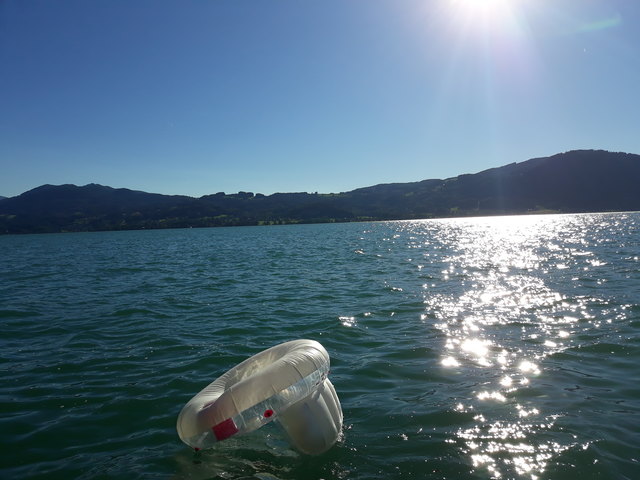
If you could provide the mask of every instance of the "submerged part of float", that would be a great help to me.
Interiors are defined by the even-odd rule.
[[[242,362],[217,379],[192,398],[183,408],[178,417],[177,430],[182,441],[195,449],[209,448],[219,441],[253,431],[274,420],[284,428],[292,445],[301,452],[312,455],[320,454],[330,448],[336,441],[341,431],[343,417],[340,403],[333,385],[328,378],[330,360],[328,353],[320,343],[312,340],[294,340],[267,349]]]

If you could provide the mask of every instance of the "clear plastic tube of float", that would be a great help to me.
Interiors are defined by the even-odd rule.
[[[272,421],[277,421],[284,429],[292,445],[305,454],[316,455],[328,450],[336,441],[341,431],[343,416],[339,400],[334,387],[328,378],[330,361],[328,353],[320,343],[312,340],[295,340],[275,346],[257,354],[239,364],[217,379],[192,398],[183,408],[178,417],[177,430],[182,441],[197,450],[211,447],[218,442],[234,436],[249,433]]]

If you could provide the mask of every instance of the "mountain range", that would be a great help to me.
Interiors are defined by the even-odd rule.
[[[334,222],[542,213],[567,213],[640,210],[640,155],[599,150],[576,150],[547,157],[534,159],[446,179],[433,179],[407,183],[382,184],[340,193],[325,194],[309,193],[278,193],[266,195],[243,192],[232,194],[218,193],[197,198],[193,197],[157,194],[92,184],[83,186],[67,185],[44,185],[11,198],[0,198],[0,233],[32,233],[223,226]]]

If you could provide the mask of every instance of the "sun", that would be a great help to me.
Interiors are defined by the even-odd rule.
[[[495,31],[496,28],[498,31],[510,29],[514,26],[517,17],[518,10],[522,9],[525,0],[448,0],[450,10],[454,17],[465,25],[473,25],[478,29],[483,30],[488,28]]]
[[[462,9],[471,14],[475,13],[486,14],[498,13],[503,10],[508,8],[510,1],[508,0],[450,0],[454,7]]]

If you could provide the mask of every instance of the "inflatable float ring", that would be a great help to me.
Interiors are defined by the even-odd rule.
[[[302,452],[313,455],[324,452],[334,444],[340,434],[343,417],[340,403],[334,388],[328,378],[330,360],[328,353],[320,343],[312,340],[294,340],[267,349],[242,362],[217,379],[192,398],[182,409],[177,419],[177,431],[182,441],[195,449],[209,448],[217,442],[233,436],[250,432],[276,419],[286,432],[293,446]]]

